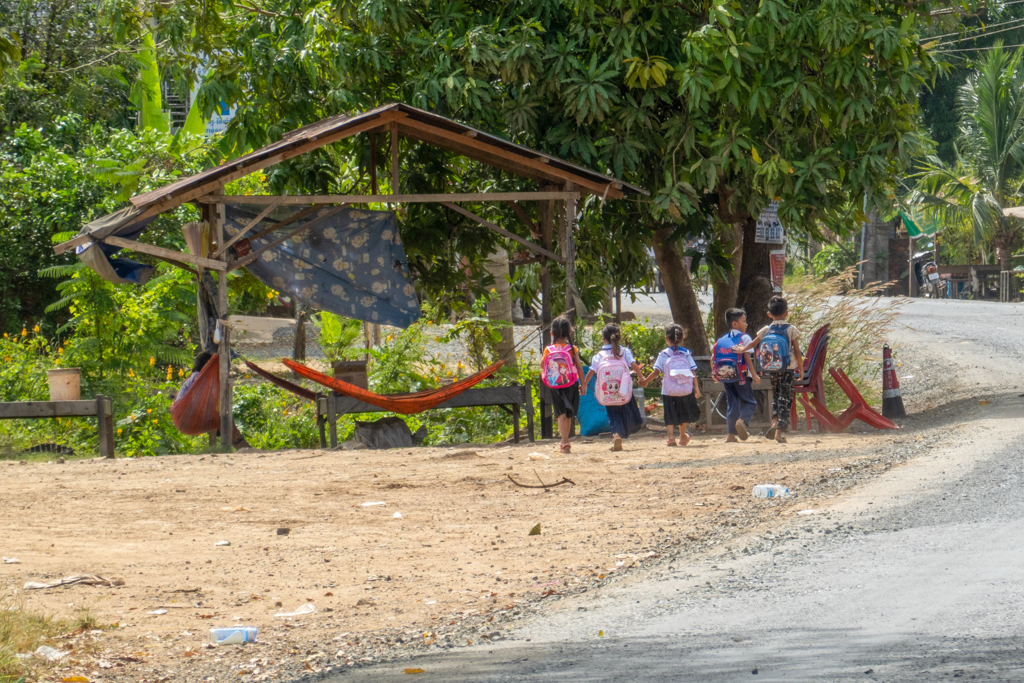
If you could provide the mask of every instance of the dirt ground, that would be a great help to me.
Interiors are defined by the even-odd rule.
[[[700,436],[685,448],[666,448],[662,431],[644,431],[614,454],[607,439],[582,439],[569,454],[558,454],[556,442],[494,447],[423,448],[385,451],[302,451],[19,464],[0,463],[4,494],[0,514],[0,554],[22,562],[0,565],[0,592],[27,609],[68,617],[84,607],[111,629],[71,635],[54,645],[71,654],[43,671],[43,680],[138,681],[287,680],[433,648],[500,639],[504,623],[561,597],[593,588],[620,575],[770,524],[848,486],[853,478],[889,467],[876,454],[923,437],[904,430],[898,433],[823,435],[799,433],[783,446],[754,435],[747,443],[725,444],[722,436]],[[26,581],[47,581],[82,572],[125,580],[122,587],[73,586],[24,591]],[[209,628],[241,625],[259,627],[258,642],[247,646],[205,647]],[[771,500],[752,498],[753,485],[780,483],[794,491],[789,498]],[[574,482],[546,490],[516,487],[507,475],[524,484]],[[300,616],[277,616],[310,604],[316,611]],[[539,523],[541,535],[527,535]]]

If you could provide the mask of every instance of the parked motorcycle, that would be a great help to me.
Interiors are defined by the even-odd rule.
[[[942,298],[945,287],[941,281],[937,266],[934,261],[929,258],[934,253],[930,251],[922,251],[913,256],[913,270],[918,283],[918,291],[921,296],[927,298]]]

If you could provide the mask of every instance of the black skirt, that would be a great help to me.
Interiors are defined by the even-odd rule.
[[[571,386],[562,388],[550,388],[552,408],[556,418],[563,415],[571,419],[576,417],[579,413],[580,393],[579,383]]]
[[[636,398],[632,397],[629,402],[623,405],[615,406],[605,406],[609,420],[611,432],[622,437],[627,437],[638,431],[643,425],[643,418],[640,413]]]
[[[675,396],[663,395],[664,415],[665,424],[675,426],[696,423],[699,419],[701,414],[700,407],[695,395],[692,393],[685,396]]]

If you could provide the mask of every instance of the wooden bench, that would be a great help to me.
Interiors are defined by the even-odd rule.
[[[697,374],[699,378],[702,397],[702,415],[697,424],[706,424],[708,432],[725,431],[726,427],[725,420],[722,416],[726,414],[726,408],[724,392],[724,386],[710,377],[711,373],[711,356],[693,356],[698,366]],[[771,418],[772,391],[770,377],[762,375],[762,382],[758,384],[751,383],[758,406],[750,427],[770,426]],[[715,409],[720,408],[721,416]]]
[[[95,400],[11,402],[0,402],[0,419],[29,419],[75,417],[95,417],[98,421],[98,449],[101,456],[108,458],[115,458],[112,400],[99,394]]]
[[[495,406],[500,407],[513,417],[513,436],[515,444],[520,442],[520,422],[522,408],[526,409],[528,437],[531,443],[535,440],[534,425],[534,416],[531,384],[502,387],[471,388],[434,408],[437,409]],[[328,439],[325,432],[329,432],[330,447],[337,447],[337,420],[344,415],[351,414],[389,412],[378,407],[348,396],[341,395],[332,391],[326,396],[319,396],[317,402],[317,421],[321,447],[326,448]]]

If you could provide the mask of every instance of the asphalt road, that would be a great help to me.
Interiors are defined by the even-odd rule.
[[[1024,424],[1020,420],[1024,381],[1024,329],[1019,306],[970,302],[914,301],[902,313],[904,346],[917,351],[913,363],[905,362],[911,391],[917,378],[956,376],[955,404],[929,423],[927,415],[909,421],[906,433],[941,434],[937,446],[835,501],[815,515],[791,519],[779,542],[761,553],[707,557],[561,604],[548,615],[515,628],[504,641],[344,673],[328,680],[408,681],[407,666],[425,669],[424,679],[478,683],[504,681],[873,681],[1024,681]]]

